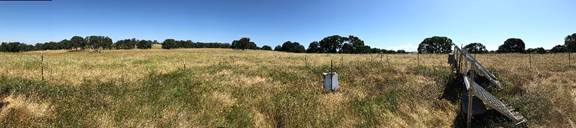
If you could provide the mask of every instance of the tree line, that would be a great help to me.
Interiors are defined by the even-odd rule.
[[[262,48],[257,47],[252,41],[251,43],[249,38],[241,38],[243,39],[233,41],[232,47],[238,49],[253,49],[270,50],[287,52],[302,53],[341,53],[352,54],[375,53],[408,53],[403,50],[394,51],[396,50],[389,50],[376,48],[372,48],[364,43],[365,42],[358,37],[352,35],[345,37],[338,35],[334,35],[323,38],[319,41],[314,41],[309,44],[307,48],[298,42],[287,41],[273,48],[267,45],[262,46]]]
[[[113,42],[112,39],[106,36],[89,36],[85,37],[77,36],[57,42],[53,42],[37,43],[33,45],[17,42],[4,42],[0,44],[0,52],[20,52],[38,50],[59,50],[63,49],[70,50],[97,49],[95,50],[108,49],[150,49],[155,44],[161,44],[163,49],[186,48],[219,48],[246,49],[269,50],[289,52],[300,53],[339,53],[352,54],[375,53],[408,53],[403,50],[389,50],[370,47],[362,40],[358,37],[352,35],[346,36],[334,35],[323,38],[319,41],[314,41],[309,44],[307,48],[298,42],[287,41],[273,48],[267,45],[259,47],[247,37],[242,38],[238,40],[233,40],[231,44],[214,42],[209,43],[199,42],[194,42],[190,40],[183,40],[167,39],[160,43],[155,40],[140,40],[136,38],[120,40]],[[541,47],[535,48],[530,48],[526,49],[523,40],[519,38],[510,38],[506,40],[500,45],[496,51],[488,51],[482,43],[470,43],[462,48],[472,53],[538,53],[542,54],[547,53],[553,53],[572,52],[576,51],[576,33],[564,37],[564,45],[557,45],[550,49],[545,49]],[[447,53],[452,52],[453,41],[448,37],[434,36],[429,38],[425,38],[419,45],[417,49],[418,53]]]
[[[564,41],[565,40],[563,45],[557,45],[550,49],[544,49],[543,47],[531,48],[526,49],[525,44],[523,40],[519,38],[510,38],[504,41],[504,43],[498,47],[497,51],[488,51],[485,46],[481,43],[475,42],[467,45],[462,48],[466,50],[471,53],[535,53],[540,54],[551,53],[576,52],[576,33],[564,37]],[[428,38],[424,39],[419,45],[417,49],[419,53],[447,53],[452,52],[452,40],[447,37],[435,36]]]
[[[63,40],[58,42],[53,42],[37,43],[33,45],[17,42],[4,42],[0,44],[0,52],[19,52],[39,50],[78,50],[91,49],[95,50],[112,49],[151,49],[154,44],[162,44],[162,48],[166,49],[179,48],[228,48],[231,46],[226,43],[213,43],[193,42],[189,40],[185,41],[176,40],[172,39],[168,39],[161,43],[155,40],[141,40],[133,38],[120,40],[113,42],[112,39],[106,36],[89,36],[85,37],[77,36],[73,36],[72,38]]]

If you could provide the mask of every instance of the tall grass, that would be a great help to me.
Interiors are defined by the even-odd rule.
[[[379,55],[356,55],[298,54],[264,51],[248,51],[220,49],[187,49],[165,50],[155,49],[151,50],[132,50],[106,51],[102,53],[92,53],[55,51],[43,53],[34,52],[13,54],[9,53],[0,53],[0,98],[3,102],[0,113],[0,122],[6,127],[449,127],[454,125],[459,109],[459,102],[444,98],[453,76],[447,64],[445,55],[420,55],[420,66],[416,61],[416,55],[409,54],[399,55],[386,55],[381,59]],[[554,63],[549,64],[539,63],[529,68],[523,63],[516,63],[519,55],[478,55],[478,60],[496,74],[505,83],[505,89],[495,94],[512,104],[529,119],[529,126],[546,126],[569,127],[575,118],[574,79],[576,75],[573,68]],[[322,91],[321,73],[329,69],[333,60],[333,69],[339,73],[341,87],[338,91],[328,93]],[[560,55],[542,55],[550,58],[546,61],[562,60]],[[45,67],[45,81],[40,80],[39,71],[41,66]],[[42,54],[46,60],[40,64],[38,57]]]

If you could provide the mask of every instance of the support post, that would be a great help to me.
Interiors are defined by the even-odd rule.
[[[529,55],[529,68],[532,68],[531,64],[532,62],[532,57],[530,52]]]
[[[380,53],[380,62],[383,62],[383,56],[382,58],[383,54],[382,56],[383,53]]]
[[[44,81],[44,67],[43,62],[44,58],[42,53],[41,55],[41,64],[40,62],[41,68],[41,80]]]
[[[386,55],[387,62],[388,66],[391,66],[389,60],[389,55]]]
[[[419,57],[419,53],[417,53],[417,65],[420,66],[419,60],[420,61]]]
[[[467,105],[468,103],[467,108],[467,128],[471,128],[472,112],[472,88],[471,86],[468,90],[468,101]]]
[[[304,59],[306,68],[307,66],[308,68],[307,56],[305,54]]]
[[[341,66],[343,66],[344,65],[343,56],[342,54],[341,56]]]
[[[467,70],[463,75],[464,80],[464,84],[465,84],[467,88],[467,92],[468,96],[467,99],[466,122],[467,128],[471,128],[472,114],[472,110],[473,90],[473,86],[471,85],[469,80],[470,80],[467,76],[470,70]]]

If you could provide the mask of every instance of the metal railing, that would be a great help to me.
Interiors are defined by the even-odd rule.
[[[472,98],[476,97],[482,101],[485,105],[497,111],[503,115],[514,121],[516,125],[523,123],[527,121],[520,113],[514,111],[513,107],[507,105],[489,92],[481,86],[475,81],[477,77],[482,77],[489,81],[491,86],[497,88],[497,90],[501,90],[502,86],[495,76],[490,72],[476,60],[474,56],[473,56],[464,49],[459,48],[458,46],[454,45],[454,49],[453,53],[449,57],[449,62],[452,66],[456,73],[460,75],[464,78],[463,85],[465,85],[468,92],[467,113],[466,118],[468,127],[471,127],[472,109]]]

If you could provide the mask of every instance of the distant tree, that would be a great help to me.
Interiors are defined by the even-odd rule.
[[[262,46],[262,50],[271,50],[273,49],[269,46],[267,45],[263,45],[265,46]]]
[[[303,45],[301,45],[297,42],[285,41],[287,42],[283,43],[280,49],[280,51],[293,52],[299,53],[303,53],[306,52],[306,51]]]
[[[72,42],[69,40],[65,39],[59,42],[57,43],[59,43],[61,47],[59,48],[64,49],[72,49],[73,47]]]
[[[73,48],[80,48],[84,49],[86,47],[86,43],[84,39],[85,38],[83,38],[79,36],[73,36],[70,40],[71,43]]]
[[[524,53],[525,51],[525,45],[523,41],[521,39],[517,38],[510,38],[506,40],[503,45],[499,46],[497,52],[502,53]]]
[[[149,40],[140,40],[136,45],[137,48],[140,49],[151,49],[152,47],[153,42]]]
[[[547,52],[544,48],[540,47],[536,48],[530,48],[525,51],[528,53],[532,53],[541,54],[545,54]]]
[[[383,52],[387,50],[384,49],[374,48],[371,48],[370,51],[370,53],[385,53]]]
[[[354,46],[350,43],[344,43],[341,48],[340,52],[343,53],[354,53]]]
[[[344,40],[341,36],[337,35],[333,35],[333,36],[326,37],[319,42],[320,46],[321,52],[326,53],[337,53],[341,48],[344,41]]]
[[[249,38],[244,37],[239,40],[235,40],[232,42],[232,46],[230,46],[234,49],[243,49],[241,50],[250,49],[258,49],[257,45],[253,42],[251,42]]]
[[[108,37],[104,36],[89,36],[85,38],[87,45],[93,49],[98,49],[100,48],[105,49],[109,49],[111,48],[113,43],[112,44],[112,39]]]
[[[162,44],[162,48],[165,49],[169,49],[176,48],[176,40],[172,39],[166,39]]]
[[[397,50],[396,54],[397,53],[403,54],[408,53],[404,50]]]
[[[4,42],[0,44],[0,52],[21,52],[34,50],[34,46],[18,42],[10,42],[6,43]]]
[[[566,47],[567,46],[561,45],[557,45],[551,49],[550,52],[554,53],[558,53],[567,52],[568,51]]]
[[[573,35],[567,35],[569,36],[565,37],[565,42],[564,46],[565,45],[567,50],[570,52],[575,52],[576,50],[576,33],[571,34]]]
[[[381,50],[382,53],[391,54],[398,53],[398,52],[394,50],[390,50],[382,49]]]
[[[435,36],[433,37],[427,38],[422,41],[419,45],[418,50],[419,53],[448,53],[452,51],[451,47],[452,45],[452,41],[450,38],[446,37]]]
[[[371,47],[367,45],[365,45],[362,47],[357,48],[357,52],[355,53],[370,53]]]
[[[106,49],[111,49],[112,47],[113,42],[111,38],[104,36],[101,41],[100,43],[100,47]]]
[[[465,46],[464,45],[464,49],[470,53],[487,53],[488,51],[484,45],[480,43],[473,43],[469,44]]]
[[[370,48],[366,47],[364,43],[364,41],[357,37],[351,35],[346,38],[343,38],[345,43],[350,43],[351,45],[351,49],[348,49],[352,51],[343,53],[368,53],[370,52]],[[344,50],[344,46],[342,46],[343,51]]]
[[[130,39],[118,40],[115,44],[114,42],[114,47],[117,49],[134,49],[136,47],[136,43],[139,42],[134,38]]]
[[[282,47],[279,45],[277,45],[274,49],[274,51],[282,51]]]
[[[311,42],[308,47],[307,52],[308,53],[319,53],[321,50],[319,42],[315,41],[313,42]]]

